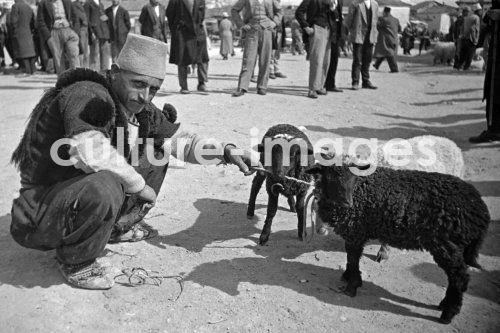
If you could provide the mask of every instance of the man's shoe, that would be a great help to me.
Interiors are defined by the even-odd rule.
[[[327,88],[326,90],[330,92],[343,92],[343,90],[339,88],[335,87],[331,88]]]
[[[359,84],[352,84],[352,90],[359,90]]]
[[[316,91],[312,90],[310,92],[309,90],[308,96],[309,98],[316,99],[318,98],[318,95]]]
[[[276,73],[275,72],[275,77],[280,78],[286,78],[288,77],[280,72]]]
[[[252,81],[250,82],[257,83],[257,79],[253,77],[249,80]]]
[[[500,135],[495,134],[488,131],[484,131],[479,135],[474,137],[470,137],[469,140],[469,142],[474,143],[486,143],[491,142],[500,141]]]
[[[180,92],[182,94],[190,94],[190,91],[187,89],[181,89]]]
[[[321,89],[316,91],[317,95],[327,95],[327,90],[324,88]]]
[[[112,271],[112,267],[104,267],[94,260],[93,261],[85,263],[73,265],[67,264],[59,264],[59,270],[67,282],[71,285],[79,288],[88,289],[101,290],[110,289],[114,284],[114,279],[115,275]]]
[[[391,70],[390,73],[399,73],[399,70]]]
[[[207,91],[206,86],[204,83],[199,83],[197,87],[197,90],[201,92],[205,92]]]
[[[367,82],[362,84],[362,88],[367,89],[372,89],[374,90],[378,88],[375,86],[370,82]]]
[[[274,74],[269,74],[269,78],[272,79],[276,79],[276,75]]]
[[[243,89],[239,89],[233,93],[232,96],[233,97],[238,97],[243,96],[246,92],[247,91]]]
[[[259,88],[258,90],[257,88],[257,94],[262,95],[266,95],[267,93],[265,89],[263,89]]]

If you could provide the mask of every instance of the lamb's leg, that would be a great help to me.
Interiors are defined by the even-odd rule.
[[[296,203],[293,195],[289,195],[291,196],[288,196],[288,201],[289,207],[291,212],[296,212]]]
[[[303,234],[307,235],[306,231],[304,230],[305,222],[304,216],[305,204],[305,193],[299,193],[297,196],[296,200],[296,204],[295,206],[297,214],[298,220],[298,239],[303,242]]]
[[[256,198],[265,179],[265,175],[261,175],[258,171],[252,182],[252,184],[249,201],[248,204],[247,213],[247,217],[250,218],[254,216]]]
[[[469,280],[469,276],[463,256],[463,249],[450,242],[442,246],[439,250],[431,251],[436,262],[446,273],[448,277],[448,286],[445,297],[441,302],[438,307],[442,312],[439,322],[449,324],[455,315],[459,314],[462,304],[463,294],[467,289]]]
[[[261,235],[259,239],[259,243],[260,245],[264,245],[268,242],[271,231],[272,221],[277,211],[278,205],[278,195],[274,195],[270,190],[268,193],[268,200],[267,213],[263,229],[261,233]]]
[[[357,288],[362,286],[361,273],[359,269],[359,263],[363,250],[363,243],[350,243],[346,241],[345,245],[347,256],[347,266],[345,271],[342,276],[342,280],[346,281],[347,285],[344,291],[345,294],[352,297],[356,296]]]
[[[387,260],[389,257],[389,253],[388,255],[389,250],[387,244],[383,243],[382,243],[377,255],[376,261],[380,263],[383,260]]]

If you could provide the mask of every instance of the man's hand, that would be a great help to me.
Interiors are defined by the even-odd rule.
[[[229,162],[237,166],[240,170],[245,176],[249,176],[255,172],[252,167],[264,168],[263,167],[259,160],[259,156],[257,154],[253,154],[249,151],[235,147],[234,145],[226,145],[224,149],[224,155]]]
[[[150,205],[154,206],[157,197],[155,192],[154,191],[150,186],[146,184],[144,188],[139,192],[137,194],[138,197],[147,203],[152,204]]]
[[[312,35],[314,33],[314,29],[310,27],[305,27],[304,30],[308,35]]]
[[[251,28],[252,27],[248,24],[246,24],[242,26],[242,30],[247,31],[249,31]]]

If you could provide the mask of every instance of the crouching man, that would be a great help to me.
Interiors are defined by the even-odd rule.
[[[40,250],[55,249],[60,271],[70,285],[88,289],[110,289],[115,282],[111,270],[104,268],[96,261],[108,242],[135,241],[154,236],[155,232],[141,221],[155,202],[169,164],[157,162],[163,159],[168,161],[169,154],[192,163],[207,161],[236,164],[245,175],[251,174],[250,165],[260,166],[259,162],[253,160],[249,152],[240,150],[231,144],[222,144],[217,152],[215,144],[209,144],[197,135],[181,131],[167,110],[159,110],[150,102],[162,84],[166,69],[167,44],[148,37],[129,34],[125,45],[112,69],[103,76],[86,68],[67,71],[60,76],[55,87],[46,92],[32,113],[26,129],[19,145],[13,154],[12,161],[19,168],[21,176],[20,196],[13,201],[11,232],[14,239],[22,246]],[[203,155],[210,148],[212,153]]]

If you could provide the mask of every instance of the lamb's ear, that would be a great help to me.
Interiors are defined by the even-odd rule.
[[[316,164],[310,167],[305,170],[305,173],[310,174],[321,174],[323,169],[323,166],[320,164]]]

